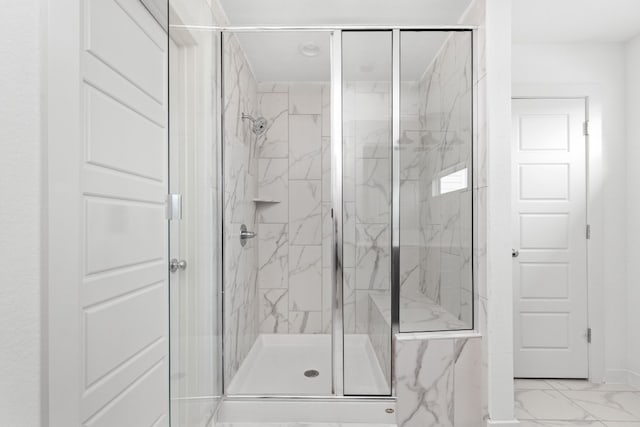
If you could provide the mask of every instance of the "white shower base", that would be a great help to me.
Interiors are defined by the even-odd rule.
[[[265,334],[259,336],[227,389],[227,395],[275,395],[298,396],[327,396],[331,394],[331,336],[327,334]],[[389,387],[375,355],[368,336],[364,334],[345,335],[344,369],[345,392],[350,395],[389,395]],[[311,369],[319,371],[318,377],[308,378],[303,373]]]

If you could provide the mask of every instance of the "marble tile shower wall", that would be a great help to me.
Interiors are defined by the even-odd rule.
[[[332,225],[331,217],[330,86],[326,83],[263,83],[259,85],[258,110],[269,122],[268,131],[258,140],[258,197],[279,203],[262,203],[256,212],[259,226],[259,328],[261,333],[331,333],[331,259]],[[344,239],[344,308],[346,333],[369,333],[369,294],[389,292],[390,246],[389,223],[390,207],[390,87],[389,83],[361,82],[346,85],[344,95]]]
[[[257,338],[258,332],[256,318],[258,299],[256,284],[258,260],[256,243],[249,239],[245,247],[241,246],[238,237],[241,224],[246,224],[249,230],[255,229],[256,208],[252,200],[257,194],[257,181],[258,165],[255,158],[256,136],[251,132],[249,123],[240,119],[243,113],[257,115],[257,84],[235,35],[226,40],[223,52],[224,58],[223,83],[225,92],[224,113],[224,153],[225,175],[224,198],[225,253],[224,334],[224,377],[227,384],[232,379]]]
[[[472,62],[470,33],[458,32],[451,34],[440,54],[418,82],[403,84],[403,92],[402,143],[406,148],[402,153],[401,196],[407,206],[417,206],[418,210],[405,210],[402,214],[402,296],[424,295],[444,308],[451,314],[472,327],[472,301],[471,258],[472,187],[443,194],[434,193],[433,183],[443,176],[465,168],[471,170],[472,130],[472,89],[471,72]]]
[[[313,83],[260,83],[258,89],[258,112],[268,120],[268,129],[258,140],[256,157],[258,166],[258,198],[270,201],[258,204],[257,212],[258,234],[258,324],[260,333],[329,333],[331,329],[331,251],[331,208],[330,107],[328,82]]]
[[[373,342],[388,342],[389,325],[375,324],[375,316],[370,316],[371,295],[388,295],[390,287],[390,267],[391,163],[391,82],[345,82],[343,93],[343,135],[344,141],[343,164],[343,210],[344,320],[345,334],[368,333]],[[377,352],[379,359],[388,359],[384,350]],[[389,366],[388,360],[379,360],[382,366]]]
[[[398,403],[397,416],[399,427],[474,427],[487,425],[488,416],[488,342],[486,334],[490,326],[487,322],[487,208],[486,204],[487,182],[487,152],[488,138],[486,118],[487,93],[486,86],[485,37],[485,0],[476,0],[461,24],[478,26],[474,33],[474,76],[473,83],[474,120],[473,157],[474,163],[473,234],[474,267],[475,329],[483,336],[464,338],[424,338],[410,334],[399,334],[395,353]]]
[[[397,418],[399,427],[478,427],[484,425],[485,400],[483,396],[487,390],[483,388],[481,369],[481,358],[478,357],[481,350],[481,340],[477,338],[449,338],[424,340],[398,340],[395,353],[396,363],[397,397]]]

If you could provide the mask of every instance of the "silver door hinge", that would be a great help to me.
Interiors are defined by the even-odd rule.
[[[591,237],[591,227],[588,223],[586,226],[586,239],[590,239]]]
[[[166,211],[166,219],[171,220],[178,220],[182,219],[182,198],[181,194],[167,194]]]
[[[583,132],[584,136],[589,136],[589,122],[588,120],[583,122]]]
[[[592,330],[593,329],[589,328],[587,330],[587,342],[590,343],[592,342]]]

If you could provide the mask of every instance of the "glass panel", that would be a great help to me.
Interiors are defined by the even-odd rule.
[[[256,32],[223,35],[224,170],[225,346],[225,388],[229,395],[330,395],[332,390],[331,351],[331,269],[330,115],[329,100],[330,88],[329,33],[295,32]],[[241,228],[244,224],[249,235],[242,240]]]
[[[206,0],[170,0],[169,5],[171,10],[169,26],[169,138],[170,192],[182,195],[182,219],[170,221],[170,259],[186,261],[186,268],[170,273],[170,370],[171,426],[203,426],[214,410],[222,391],[221,310],[219,273],[220,241],[217,189],[219,135],[219,91],[215,84],[218,74],[220,33],[179,28],[174,25],[212,25],[214,21]]]
[[[471,32],[420,32],[402,31],[401,36],[401,122],[400,161],[401,165],[400,214],[400,273],[401,277],[400,332],[472,329],[473,325],[472,240],[472,80]]]
[[[391,373],[391,300],[390,296],[391,236],[391,72],[391,32],[350,32],[343,32],[343,227],[343,247],[344,351],[344,390],[346,395],[390,395]]]

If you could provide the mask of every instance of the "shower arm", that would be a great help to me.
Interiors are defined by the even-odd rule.
[[[251,121],[252,132],[257,135],[262,135],[266,131],[267,127],[267,120],[263,117],[259,117],[255,118],[247,113],[242,113],[241,117],[243,121],[247,119]]]

